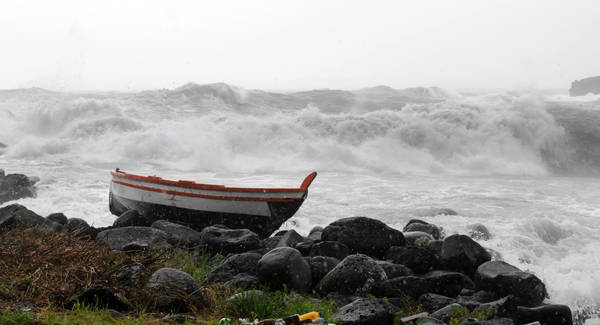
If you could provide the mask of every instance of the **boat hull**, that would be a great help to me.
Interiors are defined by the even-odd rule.
[[[186,225],[199,231],[208,226],[212,225],[221,224],[231,228],[245,228],[253,231],[262,237],[267,237],[280,227],[283,223],[297,212],[306,197],[308,186],[316,174],[309,175],[303,184],[305,188],[293,189],[264,189],[232,188],[216,185],[204,185],[186,181],[173,182],[154,177],[146,177],[121,173],[117,170],[113,175],[109,195],[109,207],[112,214],[119,215],[129,210],[135,210],[150,220],[158,220],[163,219]]]

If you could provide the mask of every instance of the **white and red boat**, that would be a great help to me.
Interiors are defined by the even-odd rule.
[[[309,174],[298,188],[242,188],[219,185],[200,184],[193,181],[182,180],[176,181],[168,180],[154,176],[143,176],[127,173],[117,168],[112,174],[109,196],[109,207],[112,214],[119,215],[128,210],[135,210],[150,220],[164,219],[187,225],[198,230],[210,225],[220,224],[233,228],[246,228],[252,230],[262,237],[266,237],[279,228],[284,222],[295,214],[307,196],[308,188],[316,176],[316,172]]]

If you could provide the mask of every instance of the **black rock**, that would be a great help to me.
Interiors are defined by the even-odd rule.
[[[339,260],[343,260],[347,256],[349,255],[349,248],[345,245],[339,242],[335,241],[322,241],[312,245],[309,255],[312,256],[326,256],[333,257]]]
[[[141,215],[135,210],[128,210],[120,215],[113,223],[113,227],[125,227],[134,226],[145,227],[151,225],[152,221],[145,217]]]
[[[474,224],[469,226],[469,236],[474,239],[479,240],[488,240],[492,238],[491,234],[485,225],[478,223]]]
[[[532,308],[523,307],[521,306],[517,307],[516,320],[519,324],[529,322],[538,321],[545,325],[572,325],[573,323],[572,314],[570,308],[565,305],[557,305],[551,304]]]
[[[417,302],[422,305],[426,311],[430,312],[438,310],[446,306],[457,302],[456,299],[449,297],[432,293],[427,293],[420,296]]]
[[[539,306],[547,296],[546,288],[542,281],[534,275],[523,271],[507,263],[499,261],[490,261],[479,266],[475,275],[474,279],[478,287],[484,290],[490,290],[502,296],[513,295],[517,298],[519,305],[530,307]]]
[[[388,261],[383,261],[380,260],[376,261],[378,265],[382,267],[386,274],[388,279],[391,279],[396,277],[412,275],[414,274],[412,270],[404,265],[400,264],[393,263]]]
[[[324,295],[330,292],[338,292],[344,294],[355,295],[366,294],[370,292],[377,286],[387,279],[386,273],[377,263],[377,262],[368,256],[361,254],[354,254],[346,257],[321,279],[316,289],[319,292]]]
[[[259,278],[255,275],[244,273],[234,275],[229,281],[224,283],[224,286],[231,289],[241,289],[246,290],[258,288],[260,284]]]
[[[123,247],[130,243],[136,243],[136,245],[155,247],[165,247],[170,245],[167,243],[168,236],[164,231],[149,227],[131,227],[124,227],[105,230],[97,234],[96,240],[106,245],[114,250],[124,250]]]
[[[273,289],[280,289],[284,284],[289,288],[301,292],[310,292],[312,287],[312,278],[310,266],[299,251],[290,247],[279,247],[270,251],[262,256],[258,263],[258,276],[262,283],[266,283]]]
[[[133,308],[121,299],[112,289],[99,285],[89,288],[85,290],[69,300],[64,307],[67,309],[72,309],[77,302],[90,306],[96,306],[103,309],[113,309],[122,312],[131,310]]]
[[[35,197],[36,193],[35,184],[38,180],[37,178],[30,178],[25,175],[21,174],[11,174],[5,175],[4,171],[0,169],[0,204],[10,201],[20,199],[22,198]]]
[[[18,204],[12,204],[7,206],[0,208],[0,229],[8,229],[20,225],[28,227],[34,227],[40,230],[54,233],[58,232],[62,229],[62,225],[42,217],[23,206]]]
[[[236,254],[229,256],[214,269],[207,274],[206,281],[209,283],[222,282],[226,282],[234,278],[236,274],[244,273],[256,275],[258,270],[258,263],[262,256],[262,255],[255,253],[247,253]]]
[[[306,258],[309,264],[311,269],[312,281],[313,286],[316,286],[322,278],[334,268],[340,261],[334,257],[318,256],[308,257]]]
[[[403,297],[407,296],[415,299],[426,293],[430,292],[430,282],[423,278],[415,276],[401,276],[403,277],[398,277],[384,281],[377,286],[374,290],[375,296],[386,297]]]
[[[261,240],[262,244],[261,245],[262,247],[265,251],[265,253],[277,247],[277,245],[279,242],[281,238],[281,236],[273,236],[275,237],[271,237],[265,238]]]
[[[240,253],[259,248],[261,243],[259,236],[255,233],[247,229],[229,229],[213,226],[205,227],[201,232],[201,243],[206,246],[209,251],[215,253],[220,253],[224,255],[231,253]]]
[[[395,307],[384,300],[378,299],[359,298],[351,303],[342,307],[335,313],[334,318],[336,324],[343,325],[371,325],[394,324],[395,312]]]
[[[338,241],[344,244],[350,249],[351,253],[359,253],[378,258],[381,258],[390,247],[395,246],[405,246],[405,240],[403,234],[399,231],[388,226],[381,221],[365,217],[352,217],[340,219],[334,222],[323,229],[322,240],[327,241]]]
[[[496,317],[510,317],[514,316],[517,311],[517,304],[518,304],[517,300],[514,296],[510,295],[490,302],[483,303],[476,307],[480,309],[484,309],[489,311],[488,312]]]
[[[460,293],[463,288],[467,288],[471,289],[475,288],[475,285],[469,277],[459,272],[452,272],[440,270],[434,270],[422,276],[429,282],[430,292],[452,297],[456,297]]]
[[[442,250],[443,245],[443,241],[441,240],[432,240],[434,241],[430,241],[427,245],[427,248],[440,259]]]
[[[423,232],[431,235],[435,239],[442,239],[442,229],[436,225],[432,224],[419,220],[421,222],[413,222],[408,224],[404,227],[403,232]]]
[[[167,240],[171,245],[179,247],[195,247],[201,245],[201,237],[200,232],[197,231],[185,226],[167,221],[168,220],[158,220],[152,223],[151,227],[164,231],[168,235]]]
[[[314,243],[314,242],[310,240],[306,240],[308,241],[301,242],[295,245],[294,248],[295,248],[299,251],[300,251],[303,256],[310,256],[310,252]]]
[[[121,251],[133,253],[141,252],[146,251],[150,249],[150,245],[147,241],[141,240],[139,241],[135,241],[129,242],[123,245],[120,249]]]
[[[323,228],[318,226],[316,227],[314,227],[310,232],[307,238],[315,242],[321,241],[322,239]]]
[[[332,292],[328,294],[327,293],[326,300],[333,302],[338,306],[344,306],[360,298],[359,296],[352,295],[342,294],[338,292]]]
[[[67,222],[64,227],[68,232],[70,232],[75,233],[83,235],[88,234],[89,231],[91,227],[90,226],[86,221],[80,218],[69,218]]]
[[[474,290],[468,289],[463,288],[459,296],[457,296],[457,302],[462,305],[470,309],[474,309],[482,304],[494,301],[499,299],[499,297],[496,293],[489,291],[480,290],[475,292]]]
[[[491,260],[490,254],[480,245],[468,236],[456,234],[444,239],[440,256],[445,268],[451,270],[462,272],[468,275],[472,275],[480,264]]]
[[[141,274],[142,274],[145,269],[144,265],[139,263],[138,263],[131,265],[127,265],[120,268],[117,274],[117,278],[119,281],[130,282]]]
[[[68,218],[62,213],[54,213],[49,215],[45,218],[51,221],[55,222],[61,225],[65,225],[68,221]]]
[[[429,249],[420,247],[408,246],[404,247],[398,246],[392,246],[385,254],[384,259],[393,262],[393,263],[405,265],[417,274],[423,273],[440,268],[441,264],[437,256],[432,253]]]
[[[278,242],[276,247],[293,247],[297,244],[301,242],[305,241],[305,238],[303,237],[294,230],[292,229],[293,230],[288,230],[285,234],[281,235],[279,242]]]
[[[419,231],[412,231],[408,232],[403,233],[406,240],[406,245],[408,246],[427,247],[430,242],[434,240],[434,237],[427,233]]]
[[[179,270],[171,268],[161,268],[153,273],[146,286],[153,295],[158,309],[165,311],[186,311],[186,300],[191,300],[198,307],[202,307],[203,303],[202,297],[200,293],[200,289],[193,278],[189,274]]]

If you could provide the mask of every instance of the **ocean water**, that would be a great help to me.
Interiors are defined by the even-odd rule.
[[[341,217],[361,215],[377,218],[400,230],[409,219],[417,217],[442,226],[447,234],[467,232],[473,223],[482,223],[489,228],[494,238],[479,243],[498,252],[505,261],[536,273],[547,285],[551,302],[568,304],[578,315],[591,317],[585,324],[599,324],[600,300],[600,173],[600,96],[570,97],[559,91],[505,91],[460,93],[434,88],[417,88],[398,90],[382,86],[354,91],[324,90],[285,93],[243,89],[224,84],[199,85],[189,84],[179,88],[128,93],[59,93],[36,88],[0,91],[0,144],[0,167],[8,173],[23,173],[40,178],[37,197],[17,201],[42,215],[57,212],[84,219],[96,226],[110,225],[115,218],[108,211],[109,171],[117,167],[129,172],[175,179],[191,179],[199,182],[243,186],[296,187],[311,170],[319,172],[300,211],[283,226],[306,234],[314,225],[324,226]],[[436,214],[440,208],[451,208],[459,214],[454,216]]]

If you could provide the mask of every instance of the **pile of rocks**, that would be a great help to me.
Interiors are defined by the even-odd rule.
[[[39,180],[35,177],[31,177],[21,174],[5,174],[4,170],[0,169],[0,204],[13,200],[30,197],[35,197],[36,193],[35,184]],[[2,149],[2,145],[0,142],[0,150]]]
[[[447,314],[456,307],[487,309],[495,319],[485,322],[471,322],[467,324],[521,324],[538,321],[544,324],[572,324],[571,312],[568,306],[543,303],[547,295],[544,283],[532,273],[523,271],[500,260],[492,260],[491,253],[468,235],[455,234],[445,237],[441,227],[419,220],[411,220],[402,231],[392,228],[380,221],[365,217],[355,217],[340,219],[323,228],[317,226],[305,237],[293,230],[283,231],[264,239],[247,229],[232,229],[219,225],[208,226],[200,232],[165,220],[150,222],[133,211],[128,211],[118,218],[111,227],[97,229],[76,218],[67,219],[63,214],[53,214],[44,218],[20,205],[14,204],[0,209],[0,228],[8,226],[17,221],[48,231],[77,231],[96,239],[112,249],[122,251],[144,250],[153,247],[171,247],[200,248],[214,254],[219,253],[227,257],[206,276],[205,283],[221,283],[229,287],[250,290],[265,285],[275,289],[285,287],[298,292],[314,294],[336,302],[340,307],[335,317],[337,324],[393,324],[396,312],[412,298],[422,305],[430,315],[418,320],[417,324],[444,324],[449,321]],[[156,271],[147,284],[148,288],[160,294],[160,305],[171,310],[180,304],[178,299],[193,299],[197,306],[202,307],[202,299],[198,285],[189,274],[174,269],[164,268]],[[477,238],[489,238],[489,231],[482,225],[476,225],[470,235]],[[124,278],[135,275],[136,270],[122,270]],[[114,296],[108,291],[106,301]]]

